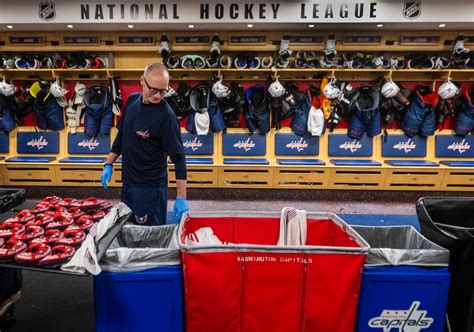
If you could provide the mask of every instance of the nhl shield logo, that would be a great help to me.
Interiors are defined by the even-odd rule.
[[[50,21],[54,19],[56,15],[54,2],[48,1],[46,2],[40,2],[39,5],[39,11],[38,13],[40,18],[45,21]]]
[[[410,19],[415,19],[419,17],[421,13],[421,1],[419,0],[405,0],[404,3],[404,7],[402,12],[405,18]]]

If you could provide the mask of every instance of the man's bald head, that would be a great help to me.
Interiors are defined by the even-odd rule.
[[[146,66],[143,74],[140,79],[143,90],[143,103],[159,103],[164,97],[164,93],[154,92],[158,90],[162,91],[166,91],[169,86],[169,73],[167,67],[160,63],[152,63]]]
[[[151,76],[150,75],[159,79],[165,79],[168,83],[169,81],[169,74],[168,70],[166,66],[160,63],[155,62],[155,63],[148,64],[145,68],[143,76],[147,77]]]

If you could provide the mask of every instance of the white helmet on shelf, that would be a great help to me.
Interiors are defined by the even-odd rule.
[[[3,80],[0,83],[0,94],[2,94],[5,96],[10,96],[14,95],[16,91],[16,87],[12,84],[6,82],[5,76],[3,76]]]
[[[342,92],[337,86],[332,83],[334,82],[331,82],[325,86],[323,90],[323,95],[324,93],[325,97],[331,100],[331,99],[335,99],[339,98],[342,94]]]
[[[220,80],[213,84],[212,91],[217,98],[226,98],[230,95],[231,91],[228,87],[223,84],[221,80]]]
[[[277,80],[270,84],[268,91],[271,96],[275,98],[281,97],[285,92],[286,91],[282,84]]]
[[[441,98],[445,100],[448,99],[455,97],[459,92],[459,88],[449,79],[438,87],[438,94]]]
[[[391,79],[387,80],[382,86],[380,91],[382,95],[386,98],[390,98],[395,97],[400,90],[399,86]]]

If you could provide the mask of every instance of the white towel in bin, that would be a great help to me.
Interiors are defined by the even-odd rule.
[[[290,207],[286,207],[282,209],[280,221],[280,235],[277,243],[278,245],[301,246],[306,244],[307,234],[307,229],[306,210],[300,210]]]

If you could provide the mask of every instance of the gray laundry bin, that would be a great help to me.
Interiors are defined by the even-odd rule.
[[[116,238],[104,255],[100,263],[103,272],[94,278],[96,332],[125,332],[132,331],[149,332],[153,331],[170,332],[184,332],[184,298],[183,275],[176,235],[177,225],[153,226],[143,226],[127,225]]]

